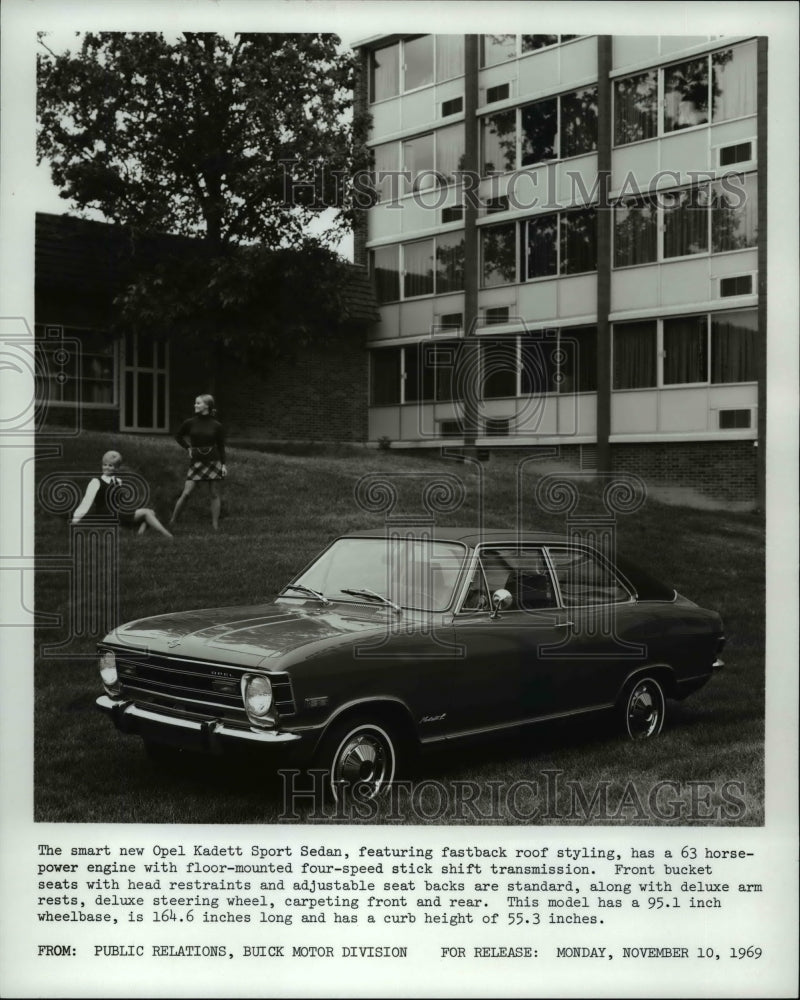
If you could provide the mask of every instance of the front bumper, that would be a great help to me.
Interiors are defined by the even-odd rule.
[[[312,748],[302,734],[268,730],[240,729],[212,719],[199,721],[166,715],[140,707],[133,702],[102,695],[96,701],[97,707],[110,716],[118,730],[124,733],[139,735],[146,740],[194,751],[216,754],[224,753],[226,749],[245,748],[273,748],[285,760],[306,757]]]

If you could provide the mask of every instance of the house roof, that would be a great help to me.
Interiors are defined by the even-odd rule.
[[[124,227],[67,215],[37,213],[35,235],[35,278],[38,289],[67,289],[73,291],[101,292],[113,296],[125,280],[134,261],[155,260],[190,248],[194,242],[188,238],[164,234],[144,237],[136,236]],[[344,307],[347,319],[352,323],[371,324],[379,319],[373,284],[365,268],[354,264],[347,264],[348,281],[344,291]]]

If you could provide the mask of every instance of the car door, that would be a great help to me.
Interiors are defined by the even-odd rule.
[[[566,707],[573,711],[613,705],[627,674],[634,667],[646,661],[648,649],[641,641],[640,615],[633,595],[615,571],[613,565],[594,549],[580,544],[547,545],[546,553],[556,581],[560,604],[564,611],[564,627],[556,645],[539,651],[543,658],[552,663],[561,663]]]
[[[456,643],[463,648],[464,674],[482,685],[482,695],[471,729],[494,728],[561,713],[570,699],[564,689],[564,660],[544,657],[541,650],[560,645],[566,628],[566,614],[558,606],[556,589],[550,566],[545,557],[542,546],[510,544],[481,546],[467,590],[454,622]],[[498,590],[507,590],[512,598],[507,608],[492,609],[492,595]]]

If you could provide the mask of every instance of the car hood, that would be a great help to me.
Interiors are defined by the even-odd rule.
[[[274,603],[249,607],[220,608],[171,613],[126,623],[110,634],[105,641],[113,645],[178,657],[251,666],[256,666],[261,660],[281,657],[314,643],[335,643],[345,637],[363,634],[387,627],[387,609],[358,605],[338,605],[333,608]]]

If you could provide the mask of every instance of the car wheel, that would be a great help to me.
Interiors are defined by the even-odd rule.
[[[665,714],[665,700],[663,690],[658,681],[651,677],[648,677],[634,681],[628,689],[623,705],[625,730],[630,739],[641,740],[655,737],[660,733],[663,726]]]
[[[389,787],[396,773],[398,757],[397,742],[389,727],[384,722],[350,721],[335,727],[326,737],[320,752],[320,765],[329,771],[328,788],[335,801],[352,796],[364,801],[376,798]]]

